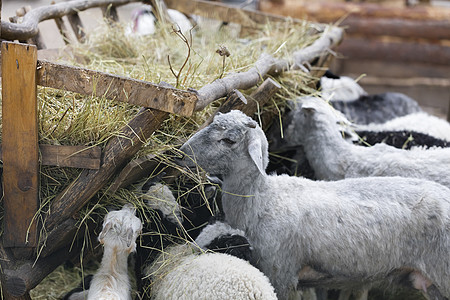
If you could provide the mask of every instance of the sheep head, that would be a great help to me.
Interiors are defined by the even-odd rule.
[[[242,170],[248,171],[253,170],[265,175],[265,169],[268,163],[268,143],[263,131],[254,120],[237,110],[224,114],[218,114],[210,125],[198,132],[187,141],[180,149],[185,155],[179,164],[189,167],[194,167],[197,165],[213,175],[221,175],[225,176],[238,173]]]
[[[135,216],[135,208],[130,204],[126,204],[121,210],[109,212],[106,216],[103,223],[103,228],[99,236],[99,241],[106,246],[115,247],[128,253],[135,251],[136,247],[136,238],[141,233],[142,227],[142,223],[140,219]]]
[[[291,113],[294,114],[291,121],[286,130],[286,136],[290,136],[292,140],[290,143],[294,145],[303,145],[304,141],[303,140],[307,138],[312,130],[331,130],[335,135],[345,133],[345,136],[352,137],[354,134],[352,130],[352,123],[340,112],[334,109],[328,102],[316,97],[303,97],[296,100],[297,108]]]

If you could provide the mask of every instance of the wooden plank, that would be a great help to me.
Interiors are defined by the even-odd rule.
[[[215,19],[221,20],[225,22],[229,22],[239,24],[245,27],[256,27],[259,25],[269,22],[285,22],[287,18],[268,13],[228,6],[220,3],[198,0],[194,1],[190,0],[165,0],[165,2],[169,8],[175,9],[187,14],[192,14]],[[299,22],[301,21],[293,19],[293,22]]]
[[[119,19],[117,10],[115,6],[114,5],[111,5],[107,6],[103,6],[101,7],[103,18],[106,19],[109,24],[111,24],[119,22]]]
[[[66,90],[86,95],[93,95],[95,91],[97,96],[103,96],[106,98],[141,106],[151,108],[184,116],[191,116],[194,110],[197,100],[197,96],[195,93],[172,88],[165,87],[141,80],[133,79],[97,71],[39,60],[37,74],[38,80],[38,84],[43,86]]]
[[[433,64],[439,66],[450,66],[450,47],[438,44],[422,44],[411,41],[412,42],[386,42],[382,39],[368,39],[360,37],[346,37],[337,49],[338,52],[351,59],[357,59],[380,60],[382,61],[420,63]]]
[[[2,114],[3,130],[2,134],[3,148],[3,160],[4,206],[4,227],[3,242],[5,247],[33,247],[37,246],[36,221],[32,222],[33,218],[39,207],[39,197],[38,180],[39,176],[38,153],[38,125],[36,75],[37,51],[36,46],[6,42],[2,42],[1,54],[1,63],[2,73],[9,76],[2,76]]]
[[[101,161],[101,148],[97,146],[76,146],[54,145],[47,145],[39,145],[40,157],[40,162],[42,165],[63,167],[68,167],[88,169],[99,169]],[[2,158],[3,152],[0,147],[0,161]]]
[[[404,7],[404,8],[399,7],[395,9],[389,6],[380,5],[375,3],[335,2],[325,1],[285,0],[282,5],[265,1],[261,1],[260,9],[262,11],[284,16],[290,16],[294,18],[307,19],[319,22],[328,23],[333,23],[346,17],[353,16],[357,16],[363,18],[397,18],[411,20],[425,20],[446,21],[450,20],[450,10],[441,7],[425,6]]]
[[[39,147],[41,154],[41,164],[46,165],[56,166],[63,167],[70,167],[88,169],[99,169],[101,160],[101,148],[97,146],[93,147],[79,146],[48,145],[40,145]]]

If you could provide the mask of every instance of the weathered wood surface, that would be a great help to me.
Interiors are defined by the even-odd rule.
[[[150,154],[133,160],[125,166],[110,186],[108,190],[109,193],[113,193],[117,192],[121,188],[126,187],[133,183],[138,181],[150,175],[154,169],[158,166],[159,163],[156,155]]]
[[[62,18],[60,17],[55,17],[54,20],[57,27],[62,37],[64,42],[66,45],[72,43],[70,36],[70,34]],[[51,4],[54,5],[56,1],[52,1]]]
[[[105,184],[117,171],[122,169],[141,147],[152,134],[168,116],[168,113],[160,111],[148,109],[143,109],[138,114],[128,125],[123,128],[120,135],[111,139],[106,146],[104,150],[103,162],[99,170],[83,170],[79,177],[59,195],[56,198],[53,202],[49,213],[46,219],[45,225],[48,231],[52,230],[60,223],[66,219],[70,218],[82,208]]]
[[[444,45],[434,44],[424,44],[413,42],[385,42],[384,40],[353,37],[346,37],[346,38],[339,47],[339,51],[354,59],[367,59],[397,62],[395,61],[433,64],[441,66],[450,65],[450,47]]]
[[[39,146],[40,158],[40,163],[43,165],[63,167],[67,167],[89,169],[99,169],[101,161],[101,148],[97,146],[75,146],[53,145],[48,145],[44,144]],[[2,158],[3,152],[0,147],[0,161]]]
[[[32,222],[33,218],[39,207],[39,191],[38,138],[36,72],[37,51],[36,46],[6,42],[2,42],[2,51],[1,62],[2,74],[8,74],[2,77],[2,130],[3,152],[4,218],[4,224],[3,243],[5,247],[20,247],[31,248],[37,246],[36,221]]]
[[[0,256],[2,259],[2,284],[10,296],[15,298],[9,298],[12,299],[30,299],[28,292],[35,287],[49,274],[58,266],[64,262],[73,258],[78,255],[81,249],[81,244],[74,243],[74,245],[66,247],[55,252],[49,257],[41,257],[36,262],[32,260],[28,261],[13,261],[10,254],[0,244]],[[8,263],[4,262],[5,257],[10,262]]]
[[[229,97],[221,106],[218,111],[222,113],[226,113],[232,110],[239,110],[248,115],[251,116],[257,111],[263,107],[274,95],[282,86],[271,78],[267,78],[256,90],[247,97],[247,103],[243,103],[240,99],[240,97]]]
[[[152,108],[185,116],[191,116],[196,105],[197,97],[195,93],[172,88],[164,87],[159,85],[144,81],[82,68],[49,62],[50,61],[39,60],[38,65],[37,76],[39,85],[70,91],[85,95],[93,95],[94,91],[97,96],[103,96],[106,98],[129,103],[135,105]]]
[[[397,18],[365,18],[350,16],[347,18],[339,25],[346,28],[346,33],[350,35],[378,36],[390,36],[408,39],[441,40],[450,40],[450,20],[423,20],[419,21],[415,20],[408,20]],[[419,43],[423,43],[423,41],[416,41]]]
[[[271,3],[268,1],[261,1],[261,10],[275,14],[297,18],[314,20],[314,21],[327,23],[334,22],[348,16],[357,16],[361,18],[376,18],[418,20],[423,20],[446,21],[450,20],[450,10],[445,8],[428,6],[418,6],[392,9],[392,7],[380,5],[373,3],[355,3],[343,2],[313,1],[287,0],[282,4]]]
[[[115,22],[119,22],[119,18],[116,6],[112,5],[107,5],[109,6],[103,6],[101,7],[102,11],[103,18],[104,18],[111,24]]]
[[[217,19],[225,22],[229,22],[239,24],[245,27],[256,27],[259,25],[267,23],[268,21],[273,22],[285,22],[287,18],[268,13],[246,9],[242,9],[235,7],[231,7],[221,3],[198,0],[194,1],[188,0],[165,0],[165,2],[169,8],[175,9],[187,14],[193,14],[205,17]],[[297,22],[297,20],[293,20],[293,22]]]
[[[330,50],[334,48],[341,43],[344,33],[342,29],[338,27],[330,27],[325,28],[323,34],[315,41],[309,46],[299,50],[295,51],[293,54],[294,63],[292,67],[294,69],[302,68],[303,65],[307,63],[312,63],[314,59],[318,58],[322,56],[327,56]]]
[[[1,38],[10,40],[19,39],[27,39],[34,36],[38,33],[38,26],[39,22],[57,17],[62,17],[66,15],[70,15],[91,8],[105,6],[111,3],[118,6],[133,2],[141,2],[136,0],[75,0],[77,1],[64,2],[60,2],[54,5],[41,6],[32,10],[26,14],[21,24],[16,24],[2,21],[1,24],[2,29],[1,34]]]
[[[201,110],[211,102],[227,95],[235,89],[240,89],[244,90],[255,86],[262,81],[264,76],[268,74],[278,74],[289,69],[289,65],[287,61],[273,58],[270,54],[263,54],[256,62],[252,68],[245,72],[233,74],[221,79],[218,79],[211,83],[204,86],[198,90],[198,101],[195,109],[196,111]]]

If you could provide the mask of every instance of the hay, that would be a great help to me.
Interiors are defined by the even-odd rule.
[[[269,53],[275,57],[290,60],[292,52],[303,48],[316,40],[321,34],[311,34],[314,25],[306,22],[295,24],[290,22],[265,25],[248,35],[239,37],[234,26],[223,26],[218,32],[211,31],[208,24],[195,29],[185,42],[169,28],[162,28],[159,33],[149,36],[134,36],[126,35],[126,25],[118,24],[112,27],[105,25],[99,27],[89,35],[86,44],[70,46],[78,59],[69,63],[91,69],[148,81],[155,83],[166,82],[181,89],[193,88],[198,89],[220,77],[248,70],[262,53]],[[128,104],[111,101],[101,97],[87,97],[69,92],[39,87],[38,92],[39,126],[39,142],[43,144],[66,145],[97,145],[103,148],[107,141],[131,120],[140,108]],[[173,166],[171,155],[176,155],[176,149],[204,123],[214,112],[220,103],[216,102],[189,118],[171,115],[153,135],[137,155],[157,154],[163,163]],[[270,103],[258,111],[257,118],[263,122],[262,127],[266,128],[271,125],[262,120],[281,119],[286,100],[305,94],[317,93],[310,87],[316,79],[300,71],[289,71],[274,79],[281,84],[282,88]],[[152,221],[152,216],[146,208],[141,198],[132,190],[122,189],[111,195],[106,185],[79,214],[79,228],[83,228],[83,221],[101,219],[111,208],[119,208],[125,203],[133,203],[138,209],[139,217],[143,220]],[[48,212],[50,202],[79,175],[82,170],[76,169],[41,166],[40,173],[40,195],[41,205],[40,216]],[[41,299],[38,291],[45,291],[48,299],[57,299],[61,294],[61,286],[70,286],[68,282],[78,284],[80,277],[70,277],[53,286],[50,282],[57,282],[58,272],[66,272],[60,268],[40,284],[46,287],[41,290],[39,286],[33,294],[33,299]],[[199,193],[204,195],[202,187],[206,180],[202,174],[187,173],[181,169],[185,177],[196,182]],[[230,53],[229,57],[221,56],[215,51],[221,47],[226,47]],[[46,232],[40,234],[40,243],[45,244]],[[243,92],[249,95],[251,90]],[[186,61],[185,68],[181,68]],[[0,211],[0,218],[4,212]],[[79,62],[81,56],[83,63]]]

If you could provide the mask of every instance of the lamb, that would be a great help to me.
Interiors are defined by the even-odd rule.
[[[222,300],[234,299],[239,300],[277,300],[273,287],[265,275],[246,261],[228,254],[208,252],[204,253],[191,243],[174,246],[168,249],[167,253],[162,253],[155,263],[147,270],[152,279],[153,300],[207,300],[211,299]]]
[[[190,168],[200,167],[208,173],[222,176],[223,184],[222,203],[227,222],[233,227],[244,231],[253,248],[258,268],[269,278],[274,287],[279,299],[287,299],[289,294],[296,289],[300,274],[309,274],[305,269],[312,269],[322,276],[311,276],[312,286],[318,286],[350,289],[383,279],[397,272],[411,274],[410,278],[415,286],[430,293],[434,292],[441,298],[450,296],[450,189],[435,182],[411,178],[391,177],[355,178],[331,182],[327,181],[313,181],[303,178],[284,175],[266,175],[265,170],[268,163],[268,143],[263,131],[253,119],[238,111],[217,115],[211,124],[191,137],[180,149],[186,155],[177,163]],[[308,276],[304,275],[301,282],[307,282]]]
[[[112,211],[107,214],[103,223],[103,228],[99,236],[100,243],[104,244],[104,254],[99,268],[92,279],[88,293],[87,300],[97,300],[101,299],[108,300],[122,300],[131,299],[131,294],[130,281],[128,275],[128,264],[127,260],[130,253],[134,252],[136,248],[136,239],[142,229],[142,224],[139,218],[135,217],[135,209],[131,204],[127,204],[119,211]]]
[[[324,99],[332,100],[345,101],[352,101],[357,99],[362,96],[366,96],[367,92],[353,79],[349,77],[345,76],[338,76],[327,70],[324,75],[320,78],[319,85],[316,87],[321,90],[321,94]]]
[[[351,144],[345,141],[339,132],[337,123],[343,121],[341,114],[336,114],[332,107],[319,98],[306,97],[299,100],[301,104],[301,111],[294,116],[294,120],[287,130],[297,132],[295,144],[302,145],[307,159],[314,171],[317,179],[328,180],[336,180],[354,177],[385,176],[398,176],[428,179],[450,187],[450,171],[447,167],[450,163],[450,148],[401,150],[384,144],[377,144],[371,147],[363,147]]]

